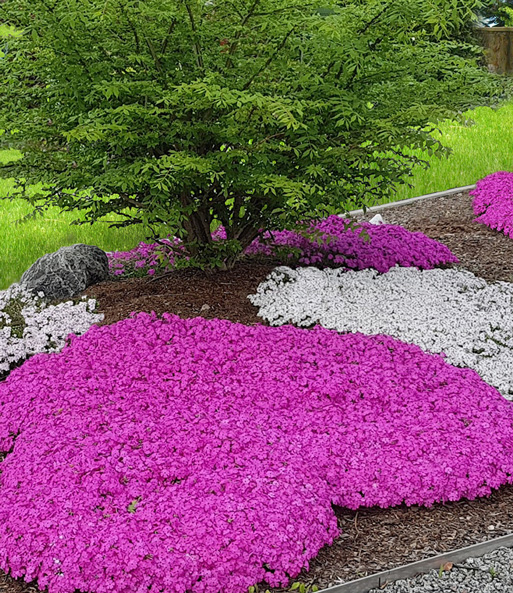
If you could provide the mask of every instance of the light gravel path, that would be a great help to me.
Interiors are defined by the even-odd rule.
[[[513,550],[509,548],[500,548],[479,558],[470,558],[453,566],[449,571],[443,572],[440,577],[439,571],[433,570],[424,575],[420,575],[414,578],[396,581],[380,589],[373,589],[368,593],[513,593]]]

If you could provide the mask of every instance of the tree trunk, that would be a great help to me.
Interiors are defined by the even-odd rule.
[[[191,244],[189,248],[192,256],[197,256],[202,245],[207,245],[212,243],[212,237],[210,231],[210,216],[207,208],[203,206],[189,214],[186,214],[187,218],[182,222],[187,235],[187,242]],[[189,208],[193,205],[188,194],[182,193],[180,197],[180,202],[184,208]]]

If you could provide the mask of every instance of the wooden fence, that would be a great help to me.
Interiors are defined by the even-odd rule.
[[[485,53],[487,60],[489,70],[502,74],[513,75],[513,27],[480,27],[477,30],[485,48]]]

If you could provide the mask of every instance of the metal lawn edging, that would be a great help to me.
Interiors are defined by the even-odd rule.
[[[457,563],[472,557],[482,556],[502,547],[513,547],[513,533],[488,541],[461,548],[432,557],[408,564],[386,571],[381,572],[318,591],[318,593],[368,593],[371,589],[380,588],[397,580],[412,578],[419,575],[428,573],[431,569],[438,569],[448,562]]]
[[[371,207],[367,209],[367,213],[371,213],[388,208],[403,205],[410,204],[423,199],[434,198],[470,190],[475,188],[476,184],[467,186],[455,188],[411,198],[388,203]],[[364,214],[363,208],[359,210],[351,211],[347,214],[351,215]],[[346,216],[342,214],[338,216]]]

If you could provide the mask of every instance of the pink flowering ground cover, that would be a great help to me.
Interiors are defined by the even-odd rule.
[[[476,188],[468,193],[474,197],[473,202],[473,209],[477,217],[475,221],[486,225],[491,228],[502,232],[513,239],[513,172],[500,171],[487,176],[476,183]]]
[[[56,593],[90,592],[141,593],[149,590],[170,593],[242,593],[263,579],[273,586],[285,586],[325,544],[331,544],[339,532],[331,504],[349,507],[422,504],[482,496],[513,479],[513,406],[473,371],[449,366],[443,358],[386,336],[342,335],[318,326],[310,330],[293,327],[247,326],[224,320],[186,319],[165,313],[161,319],[142,312],[110,326],[92,326],[82,337],[71,334],[62,352],[34,355],[0,383],[0,450],[9,452],[0,466],[0,568]]]
[[[292,231],[272,232],[273,245],[294,247],[300,249],[302,254],[298,262],[305,265],[325,265],[343,267],[354,270],[373,268],[384,274],[394,266],[407,267],[415,266],[421,269],[431,269],[439,265],[449,263],[458,263],[456,256],[444,245],[419,232],[411,232],[398,225],[376,225],[361,221],[354,230],[345,228],[350,220],[334,215],[310,224],[308,231],[321,233],[321,244]],[[272,255],[275,247],[266,245],[257,238],[246,250],[247,254],[262,253]],[[368,236],[369,240],[365,240],[362,228]],[[265,233],[264,238],[269,237],[269,233]]]
[[[384,273],[394,266],[408,267],[415,266],[422,269],[431,269],[439,265],[458,262],[456,256],[444,245],[419,232],[411,232],[399,225],[375,225],[365,222],[358,223],[358,228],[352,229],[346,227],[350,220],[334,215],[309,224],[307,229],[308,237],[303,236],[297,232],[287,230],[267,232],[257,239],[243,252],[247,255],[276,255],[277,248],[293,248],[299,250],[298,263],[306,265],[318,265],[344,267],[355,270],[374,268],[380,272]],[[135,267],[157,263],[155,252],[163,249],[156,244],[147,244],[142,241],[134,252],[119,252],[109,257],[110,261],[109,265],[115,276],[122,273],[122,260],[136,258]],[[169,265],[174,265],[177,257],[185,257],[185,252],[182,244],[178,238],[162,239],[167,244],[172,245],[175,255],[169,255]],[[225,229],[221,226],[212,235],[215,240],[227,239]],[[320,244],[312,237],[315,232],[320,234]],[[370,240],[366,240],[361,232],[363,228]],[[284,264],[293,256],[289,254]]]

